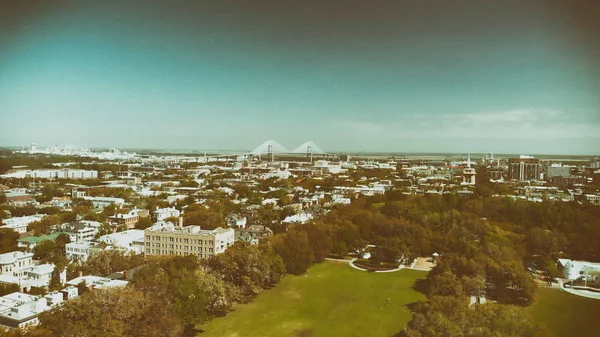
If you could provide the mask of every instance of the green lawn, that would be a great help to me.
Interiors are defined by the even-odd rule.
[[[538,288],[534,304],[528,308],[529,312],[539,321],[546,325],[555,337],[588,336],[598,336],[598,330],[597,321],[600,317],[600,300],[581,297],[557,290],[558,289]]]
[[[203,327],[205,332],[198,336],[204,337],[225,336],[251,337],[256,336],[302,336],[307,337],[330,336],[390,336],[402,329],[411,318],[412,313],[401,305],[425,299],[425,296],[411,289],[415,280],[426,276],[425,272],[410,270],[405,270],[389,273],[369,273],[353,269],[345,263],[327,261],[310,268],[304,276],[286,276],[279,285],[258,295],[252,303],[239,306],[225,317],[215,319]],[[390,297],[390,304],[386,305],[386,299]]]

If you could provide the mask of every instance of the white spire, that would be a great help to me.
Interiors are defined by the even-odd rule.
[[[468,155],[468,163],[467,161],[468,168],[472,168],[471,167],[470,152]]]

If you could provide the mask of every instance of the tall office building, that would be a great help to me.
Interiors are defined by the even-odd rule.
[[[530,156],[521,156],[518,158],[510,158],[508,164],[508,175],[509,179],[517,180],[521,181],[536,180],[540,180],[541,176],[541,167],[539,159],[536,159]]]

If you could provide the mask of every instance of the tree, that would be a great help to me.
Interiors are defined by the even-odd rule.
[[[201,207],[194,211],[189,211],[184,213],[184,222],[186,225],[197,225],[204,229],[216,229],[214,228],[225,226],[225,215],[212,209],[208,209]]]
[[[18,238],[19,240],[20,235],[12,229],[4,228],[0,228],[0,254],[1,254],[18,250],[17,243]]]
[[[85,280],[77,284],[77,286],[76,286],[78,290],[78,296],[81,296],[89,291],[88,285],[87,285]]]
[[[44,240],[36,245],[33,249],[34,259],[44,260],[45,261],[55,255],[59,252],[59,248],[57,246],[56,242],[52,240]]]
[[[163,302],[149,294],[145,294],[131,287],[125,288],[97,289],[77,298],[67,301],[62,305],[60,310],[50,310],[39,315],[40,322],[39,329],[57,336],[131,336],[156,337],[180,335],[182,330],[176,318],[172,314],[172,305]]]
[[[434,276],[430,278],[428,274],[429,284],[429,294],[433,296],[445,296],[460,297],[464,295],[462,283],[455,274],[449,271],[445,271],[440,274],[434,274]]]
[[[45,287],[38,287],[32,286],[30,290],[29,289],[29,294],[34,295],[39,295],[44,296],[47,292]]]
[[[60,253],[64,255],[66,252],[66,244],[71,243],[71,240],[69,235],[64,233],[62,233],[58,235],[54,241],[55,241],[57,249]]]
[[[15,292],[19,292],[21,290],[19,286],[20,285],[9,283],[0,283],[0,296],[4,296]]]
[[[62,220],[61,216],[57,214],[43,217],[41,220],[33,222],[28,225],[28,231],[33,231],[34,236],[39,236],[49,234],[51,227],[60,224]]]
[[[214,276],[197,270],[193,274],[185,276],[175,281],[174,288],[174,304],[173,306],[175,315],[180,318],[187,331],[193,330],[196,325],[206,322],[215,315],[222,315],[229,311],[232,304],[227,296],[225,283]]]
[[[140,217],[138,221],[135,226],[136,230],[137,229],[143,230],[152,226],[153,224],[152,219],[149,217]]]

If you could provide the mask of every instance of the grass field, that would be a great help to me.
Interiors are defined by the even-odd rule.
[[[412,289],[415,280],[426,276],[425,272],[410,270],[405,270],[389,273],[371,273],[355,270],[344,263],[327,261],[310,268],[304,276],[288,276],[277,286],[258,295],[252,303],[239,306],[225,317],[215,319],[202,327],[205,331],[198,336],[204,337],[229,336],[241,337],[266,336],[298,336],[302,337],[335,336],[386,336],[390,336],[402,329],[411,318],[411,312],[402,305],[425,299],[424,295]],[[387,298],[390,298],[390,303],[386,305]]]
[[[539,321],[546,325],[555,337],[588,336],[598,336],[598,330],[597,321],[600,317],[600,300],[586,298],[559,291],[558,289],[538,288],[534,304],[528,308],[529,312]]]

